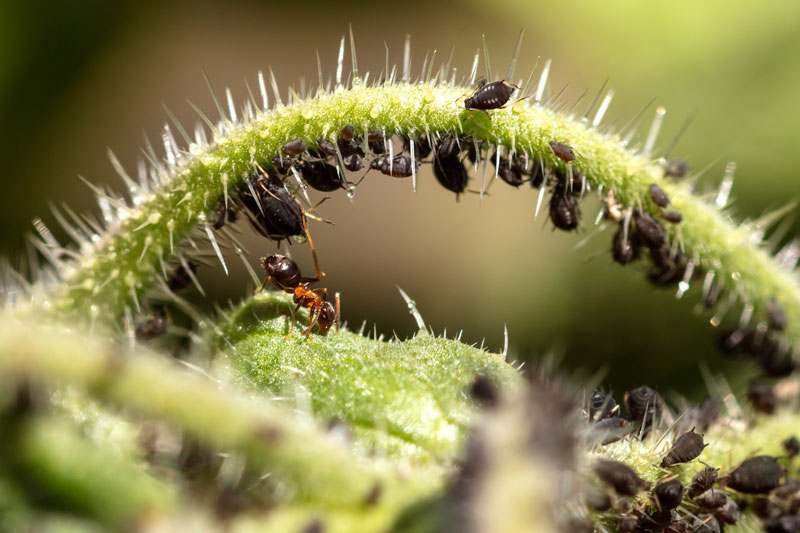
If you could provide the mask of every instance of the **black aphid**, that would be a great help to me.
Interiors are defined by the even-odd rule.
[[[503,157],[498,157],[496,153],[490,160],[496,164],[496,171],[499,178],[506,183],[514,187],[520,187],[524,182],[523,171],[523,167],[519,164],[515,158],[510,159]]]
[[[600,390],[595,390],[592,394],[589,400],[589,406],[588,410],[590,420],[596,421],[608,418],[614,415],[618,410],[618,405],[611,393],[607,393]]]
[[[340,131],[340,139],[346,141],[350,141],[354,139],[355,134],[355,130],[354,126],[350,125],[345,125]]]
[[[727,486],[739,492],[750,494],[757,494],[766,493],[774,489],[780,485],[785,472],[775,457],[763,455],[750,458],[744,461],[727,476]]]
[[[309,186],[316,190],[324,192],[330,192],[339,189],[345,189],[345,182],[337,167],[323,161],[313,161],[302,164],[300,168],[303,179]]]
[[[370,168],[375,169],[386,175],[399,178],[408,177],[412,176],[412,164],[418,168],[420,162],[416,161],[412,162],[410,155],[404,153],[400,153],[391,158],[387,155],[381,156],[371,161]]]
[[[231,205],[226,206],[225,200],[221,198],[216,208],[214,214],[214,221],[212,225],[215,230],[219,230],[224,226],[226,222],[235,223],[238,217],[236,209]]]
[[[168,330],[168,320],[163,310],[159,308],[153,315],[140,322],[137,323],[135,327],[135,335],[137,339],[144,340],[149,340],[162,335]]]
[[[324,138],[317,139],[317,147],[308,147],[308,151],[311,156],[321,159],[336,157],[337,155],[336,147],[334,143]]]
[[[477,374],[470,385],[469,390],[470,397],[479,404],[485,407],[495,407],[499,401],[499,391],[496,383],[490,378],[482,374]]]
[[[706,446],[703,440],[703,436],[691,430],[678,437],[661,463],[661,467],[670,467],[677,464],[689,462],[698,457]]]
[[[272,169],[280,176],[284,176],[288,175],[291,171],[292,167],[294,166],[295,160],[291,158],[285,157],[279,155],[272,158]]]
[[[670,177],[679,178],[684,177],[688,173],[689,169],[687,162],[679,159],[668,160],[664,168],[664,175]]]
[[[667,207],[670,203],[669,197],[665,191],[660,187],[656,184],[651,184],[648,189],[650,197],[654,203],[658,206],[663,208]]]
[[[793,435],[782,441],[782,446],[785,451],[789,457],[794,457],[800,454],[800,440],[795,436]]]
[[[295,157],[300,155],[306,150],[306,146],[305,142],[301,139],[296,139],[286,143],[282,146],[281,151],[283,154],[291,157]]]
[[[435,178],[445,189],[455,193],[457,198],[461,194],[466,190],[469,177],[467,170],[460,159],[457,144],[453,141],[439,143],[434,154],[433,167]]]
[[[464,104],[465,109],[474,110],[488,110],[501,108],[508,102],[513,93],[518,87],[508,83],[504,80],[500,80],[489,83],[483,84],[469,97],[465,99]]]
[[[556,141],[550,141],[549,145],[554,154],[560,159],[565,162],[570,162],[575,160],[576,156],[572,147],[564,143]]]
[[[375,130],[368,132],[367,136],[368,146],[369,148],[374,154],[379,155],[383,154],[387,151],[386,147],[387,141],[383,132]],[[388,142],[392,142],[389,139]]]
[[[573,168],[571,169],[557,167],[553,169],[553,173],[556,178],[556,181],[554,191],[560,194],[571,194],[575,196],[579,196],[582,194],[584,185],[584,177],[579,171]]]
[[[678,516],[676,512],[670,509],[657,509],[648,514],[641,514],[639,522],[639,531],[645,531],[649,532],[654,531],[662,531],[676,520],[677,520]]]
[[[248,218],[255,229],[264,236],[270,239],[279,241],[294,236],[305,235],[302,208],[278,178],[256,174],[250,177],[250,185],[242,184],[237,191],[238,200],[245,207]]]
[[[626,407],[629,419],[639,423],[644,429],[643,434],[646,434],[649,429],[661,415],[662,405],[662,400],[656,391],[649,387],[645,386],[640,386],[626,393],[624,399],[624,403]]]
[[[682,222],[683,218],[682,214],[680,212],[672,210],[673,211],[666,211],[662,213],[662,217],[669,222],[674,224],[678,224]]]
[[[797,364],[790,352],[782,352],[777,345],[773,349],[762,353],[757,356],[757,361],[766,376],[776,378],[786,377],[792,374],[796,368]]]
[[[727,501],[729,499],[727,495],[723,490],[711,488],[694,497],[693,500],[696,504],[708,510],[713,510],[722,507]]]
[[[783,307],[775,298],[771,298],[767,305],[767,310],[768,324],[771,330],[781,331],[785,330],[787,323],[787,319],[785,311]]]
[[[739,356],[747,353],[751,333],[742,329],[734,329],[732,330],[724,331],[720,336],[718,340],[718,347],[722,353],[731,356]]]
[[[764,522],[764,529],[766,533],[797,533],[800,529],[800,514],[793,514],[791,515],[786,515],[770,518]]]
[[[716,510],[715,515],[719,522],[723,524],[732,525],[737,523],[741,516],[741,512],[737,503],[731,498],[727,497],[724,504]]]
[[[618,461],[606,459],[598,459],[594,465],[594,471],[598,478],[606,484],[610,486],[619,494],[625,496],[634,496],[649,487],[648,483],[640,478],[633,469],[624,463]]]
[[[654,263],[654,267],[648,271],[648,280],[653,284],[660,287],[668,287],[680,282],[686,273],[687,263],[685,257],[679,254],[672,257],[668,250],[669,246],[665,244],[663,247],[656,251],[651,249],[651,258]]]
[[[527,172],[530,180],[530,184],[532,188],[537,188],[541,187],[544,183],[546,178],[546,173],[541,164],[534,161],[530,166]]]
[[[711,488],[712,488],[718,477],[719,469],[707,466],[695,474],[692,479],[688,491],[689,498],[693,498]]]
[[[649,215],[649,214],[638,212],[634,214],[634,219],[637,235],[641,238],[642,242],[652,249],[657,249],[663,246],[666,242],[666,233],[662,225]]]
[[[800,480],[796,479],[790,479],[782,485],[771,492],[769,497],[779,500],[790,501],[797,501],[800,496]]]
[[[748,386],[747,397],[753,407],[758,411],[767,414],[773,414],[777,405],[777,397],[773,387],[768,383],[758,381],[754,381]]]
[[[360,171],[363,167],[363,157],[356,153],[351,153],[351,154],[343,158],[342,163],[345,168],[352,172]]]
[[[189,271],[185,268],[182,264],[176,267],[174,271],[170,275],[167,280],[167,285],[170,290],[174,292],[180,291],[188,287],[192,282],[192,278],[189,273],[190,270],[193,275],[197,271],[198,265],[192,261],[187,261],[186,264],[188,267]]]
[[[629,231],[627,235],[621,223],[618,229],[613,236],[612,245],[612,257],[614,261],[622,265],[626,265],[638,259],[640,255],[640,247],[638,241],[633,233]]]
[[[355,136],[355,127],[348,125],[341,129],[337,144],[342,157],[346,158],[351,155],[356,154],[363,157],[365,154],[358,140]]]
[[[605,445],[619,440],[635,431],[636,427],[629,421],[617,416],[614,416],[591,423],[588,439],[590,444],[598,444]]]
[[[556,190],[552,194],[549,205],[549,210],[550,218],[556,228],[566,231],[576,230],[579,225],[581,216],[580,207],[577,199],[573,196]]]
[[[654,493],[659,504],[662,509],[673,509],[680,505],[683,498],[684,491],[684,487],[678,478],[669,479],[669,480],[659,482],[654,489]]]
[[[427,158],[432,152],[433,148],[427,136],[420,136],[414,140],[414,150],[415,158],[421,160]],[[410,153],[411,147],[410,137],[403,137],[404,146],[404,150]]]

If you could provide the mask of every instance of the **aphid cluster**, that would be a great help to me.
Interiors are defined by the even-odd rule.
[[[800,440],[795,436],[786,437],[781,443],[786,455],[782,458],[768,455],[752,455],[726,472],[705,463],[684,486],[681,475],[686,465],[703,461],[702,453],[708,445],[702,433],[712,426],[720,415],[721,402],[709,398],[700,405],[686,409],[682,416],[667,427],[676,434],[670,446],[661,457],[659,465],[664,474],[652,483],[643,480],[633,467],[620,460],[598,459],[592,465],[592,471],[598,483],[584,488],[583,500],[588,509],[597,514],[597,519],[614,531],[645,532],[723,531],[740,520],[744,507],[750,509],[762,520],[765,531],[800,531],[800,481],[789,477],[786,464],[800,453]],[[590,425],[589,445],[605,445],[624,438],[639,438],[669,414],[658,394],[652,388],[641,386],[625,393],[623,405],[618,405],[612,394],[597,389],[584,401],[584,413]]]
[[[651,387],[641,386],[624,393],[624,412],[614,399],[612,394],[598,390],[593,392],[585,409],[590,422],[589,439],[591,443],[605,445],[632,434],[642,437],[646,436],[656,424],[661,422],[663,407],[663,402],[659,395]]]

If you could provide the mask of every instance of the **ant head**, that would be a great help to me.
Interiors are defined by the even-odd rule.
[[[300,270],[296,262],[285,256],[279,254],[275,254],[262,259],[262,265],[272,282],[281,288],[291,288],[297,286],[301,281],[301,275]]]

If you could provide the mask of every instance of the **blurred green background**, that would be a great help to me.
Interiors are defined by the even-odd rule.
[[[538,58],[553,58],[552,91],[565,85],[573,99],[588,89],[591,96],[607,78],[617,94],[608,117],[623,124],[653,98],[669,110],[660,146],[665,147],[688,116],[696,119],[675,150],[696,168],[711,165],[706,182],[711,188],[728,159],[738,163],[734,211],[740,216],[754,216],[800,196],[796,124],[800,123],[800,7],[793,2],[671,1],[546,2],[522,0],[449,3],[301,2],[161,2],[158,6],[122,1],[75,1],[0,3],[0,152],[4,165],[0,246],[4,255],[19,257],[33,216],[53,222],[48,205],[64,202],[78,210],[94,210],[91,194],[76,175],[119,188],[105,154],[110,146],[127,166],[134,167],[145,132],[157,140],[166,105],[188,124],[196,120],[187,99],[206,109],[213,107],[201,75],[204,69],[219,89],[228,84],[240,100],[246,95],[244,79],[254,80],[257,70],[272,66],[283,88],[303,77],[315,79],[315,49],[331,73],[339,39],[351,22],[358,38],[360,67],[378,71],[383,64],[385,40],[399,62],[405,33],[412,34],[416,66],[427,51],[438,48],[441,58],[454,44],[457,64],[466,69],[485,32],[496,70],[504,71],[521,27],[528,32],[518,72],[532,67]],[[534,191],[496,186],[482,204],[474,194],[455,202],[452,195],[440,189],[426,170],[416,195],[403,180],[367,179],[354,203],[340,197],[324,206],[322,214],[337,225],[314,227],[329,289],[343,292],[345,320],[404,337],[414,326],[394,286],[402,286],[416,301],[426,320],[437,332],[464,330],[464,339],[501,349],[504,323],[508,325],[513,357],[524,361],[550,353],[560,356],[564,366],[593,372],[606,368],[608,382],[618,391],[643,381],[692,396],[703,394],[699,364],[733,375],[713,349],[715,333],[695,310],[696,296],[677,301],[671,292],[652,289],[636,266],[623,269],[610,262],[607,251],[610,234],[597,235],[577,251],[576,244],[591,234],[553,234],[542,216],[533,220]],[[203,274],[211,295],[220,301],[240,299],[251,288],[240,268],[227,278],[208,268]],[[245,230],[254,260],[274,249]],[[597,211],[586,205],[586,227]]]

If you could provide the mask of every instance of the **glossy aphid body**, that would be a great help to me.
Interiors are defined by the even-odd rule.
[[[750,458],[744,461],[727,476],[727,486],[739,492],[747,494],[757,494],[768,493],[779,486],[786,472],[778,462],[775,457],[763,455]]]
[[[760,381],[754,381],[748,386],[747,397],[754,409],[765,414],[771,414],[775,412],[778,400],[774,389],[772,385],[768,383]]]
[[[137,339],[142,340],[149,340],[160,336],[168,331],[169,322],[164,309],[159,307],[155,309],[152,315],[141,321],[136,324],[134,332]]]
[[[648,189],[648,192],[651,199],[658,207],[665,208],[669,206],[670,202],[669,196],[667,194],[663,189],[656,184],[651,184]]]
[[[625,231],[624,225],[620,225],[614,235],[612,242],[612,257],[614,261],[622,265],[628,264],[638,259],[640,255],[640,246],[635,235],[629,231]]]
[[[666,242],[666,233],[662,225],[648,214],[637,211],[634,215],[634,221],[637,234],[643,243],[652,249],[660,249]]]
[[[614,489],[619,495],[626,496],[634,496],[643,490],[648,489],[648,483],[641,479],[631,467],[619,461],[604,459],[598,459],[594,465],[594,471],[600,480]]]
[[[168,288],[173,292],[177,292],[187,288],[192,282],[192,275],[197,271],[198,265],[192,261],[187,261],[185,265],[183,264],[177,266],[168,277],[166,283]]]
[[[280,241],[305,234],[304,214],[300,205],[278,177],[255,172],[249,177],[249,184],[242,184],[237,191],[237,200],[245,208],[245,212],[253,227],[263,236],[272,240]]]
[[[549,214],[552,222],[556,228],[566,231],[573,231],[577,229],[580,223],[581,213],[578,199],[565,191],[561,191],[557,188],[551,196],[549,207]]]
[[[639,424],[642,429],[642,434],[646,435],[649,430],[661,415],[662,405],[662,400],[656,391],[649,387],[645,386],[640,386],[626,393],[624,399],[629,419]]]
[[[500,179],[509,185],[515,187],[519,187],[525,182],[524,173],[524,167],[518,162],[516,158],[497,157],[496,155],[491,158],[491,161],[496,163],[497,167],[496,169],[497,175]]]
[[[310,161],[300,165],[300,172],[305,182],[314,189],[323,192],[331,192],[340,189],[347,189],[346,184],[344,179],[337,167],[323,161]]]
[[[723,490],[711,488],[692,498],[696,504],[708,510],[713,510],[722,507],[727,502],[728,498],[727,494]]]
[[[219,230],[223,228],[226,222],[231,223],[235,223],[238,218],[238,213],[235,206],[231,204],[230,205],[226,205],[225,199],[220,199],[214,212],[214,217],[212,225],[214,230]]]
[[[570,145],[557,141],[550,141],[549,145],[554,154],[562,161],[566,163],[572,162],[576,159],[576,155],[573,149]]]
[[[464,104],[465,109],[472,110],[483,110],[483,111],[502,108],[509,100],[518,87],[509,83],[504,80],[494,81],[495,82],[481,84],[471,96],[465,99]]]
[[[666,468],[677,464],[690,462],[698,457],[706,446],[703,439],[703,436],[691,430],[678,437],[662,461],[661,466]]]
[[[387,155],[383,155],[376,158],[370,162],[370,169],[378,170],[385,175],[398,178],[410,177],[413,175],[412,168],[415,172],[419,165],[419,161],[412,161],[410,154],[400,153],[391,158]]]
[[[719,469],[710,466],[706,466],[695,474],[692,479],[688,491],[688,497],[693,498],[706,491],[712,488],[718,477]]]
[[[679,159],[673,159],[668,161],[667,161],[664,167],[664,175],[668,177],[677,178],[681,178],[686,176],[689,170],[689,166],[687,162],[683,160]]]
[[[654,489],[654,493],[661,508],[670,510],[679,506],[683,498],[684,487],[680,480],[676,478],[666,480],[662,481],[657,484]]]
[[[469,395],[475,402],[484,407],[494,407],[499,403],[500,395],[498,386],[492,379],[485,375],[477,373],[469,387]]]
[[[307,308],[310,313],[310,321],[304,333],[308,336],[315,326],[323,336],[337,320],[337,312],[333,305],[326,300],[327,289],[311,289],[310,285],[318,280],[318,278],[304,278],[296,262],[285,256],[276,254],[262,259],[262,265],[267,274],[267,281],[277,288],[293,295],[293,300],[298,308]]]
[[[793,458],[800,454],[800,440],[794,435],[787,438],[782,442],[782,446],[787,455],[791,458]]]
[[[596,421],[612,417],[620,409],[612,394],[604,392],[600,390],[596,390],[590,395],[588,410],[589,417],[591,421]]]
[[[678,224],[682,222],[683,218],[682,214],[680,212],[673,210],[669,211],[662,212],[662,217],[667,221],[673,224]]]
[[[460,149],[456,137],[447,137],[439,142],[434,150],[433,167],[434,175],[437,181],[446,189],[455,193],[457,198],[466,190],[469,177],[467,170],[461,160],[460,153]]]
[[[306,146],[305,142],[301,139],[296,139],[288,142],[282,146],[281,151],[284,155],[291,157],[296,157],[302,154],[306,150]]]
[[[414,139],[414,153],[416,158],[420,159],[424,159],[430,156],[433,150],[433,146],[427,136],[422,135]],[[407,152],[411,153],[411,139],[408,137],[403,137],[404,149]]]

